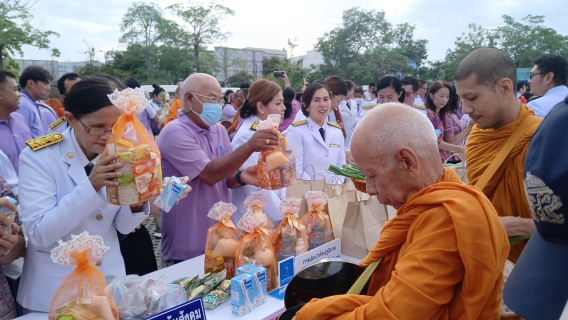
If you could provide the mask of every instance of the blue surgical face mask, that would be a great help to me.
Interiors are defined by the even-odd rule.
[[[198,101],[202,103],[203,107],[202,113],[200,114],[191,109],[192,112],[199,116],[204,123],[209,127],[214,125],[220,120],[222,112],[222,108],[220,104],[210,103],[204,103],[200,101],[194,93],[194,96]]]

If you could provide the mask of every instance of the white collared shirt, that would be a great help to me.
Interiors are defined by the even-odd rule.
[[[541,97],[537,99],[531,101],[527,103],[527,106],[534,111],[535,115],[544,118],[556,104],[561,103],[568,95],[568,87],[562,85],[550,89]]]
[[[89,161],[86,157],[84,153],[77,140],[74,129],[71,129],[71,134],[73,138],[72,140],[73,146],[76,150],[81,150],[81,152],[77,152],[78,159],[79,159],[83,167],[87,166],[90,163],[94,165],[99,160],[101,156],[100,154],[96,156],[93,160]]]

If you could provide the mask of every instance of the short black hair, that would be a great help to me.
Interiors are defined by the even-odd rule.
[[[364,92],[364,91],[362,87],[363,86],[356,86],[354,90],[354,93],[358,93],[363,94]]]
[[[290,118],[291,115],[293,111],[292,105],[292,101],[293,101],[295,97],[295,93],[293,89],[289,87],[285,87],[283,91],[283,102],[286,108],[284,114],[284,118]]]
[[[81,77],[76,73],[70,72],[72,73],[66,73],[58,79],[57,83],[57,87],[61,96],[66,94],[66,89],[64,84],[66,80],[68,80],[72,81],[77,79]]]
[[[374,86],[376,86],[374,82],[370,82],[369,85],[369,87]]]
[[[9,77],[15,79],[16,79],[16,75],[11,72],[3,69],[0,69],[0,88],[3,88],[7,81],[8,76]]]
[[[348,92],[350,91],[354,91],[354,89],[356,86],[354,82],[350,80],[345,80],[345,82],[347,86]]]
[[[246,82],[244,82],[240,84],[240,89],[246,89],[250,88],[250,83]]]
[[[414,92],[416,92],[418,91],[420,87],[418,82],[415,78],[411,77],[403,77],[401,80],[402,85],[411,85]]]
[[[517,67],[514,60],[506,53],[501,50],[494,48],[489,48],[485,47],[476,49],[470,53],[460,62],[455,71],[454,76],[455,81],[465,80],[472,75],[476,75],[476,83],[480,85],[488,86],[491,90],[495,90],[495,86],[499,80],[506,78],[510,79],[512,83],[517,84]]]
[[[130,77],[126,79],[125,79],[123,83],[129,88],[133,89],[140,88],[141,86],[140,82],[137,79]]]
[[[518,91],[522,88],[527,85],[526,82],[522,81],[518,82],[516,88],[517,88],[517,92]]]
[[[127,87],[124,83],[117,78],[111,75],[104,73],[96,73],[91,76],[91,77],[96,78],[94,77],[99,78],[104,80],[115,89],[122,90],[126,89]]]
[[[307,86],[302,96],[301,110],[304,116],[309,117],[309,111],[306,109],[308,108],[315,93],[317,91],[321,89],[326,89],[328,93],[328,95],[330,90],[326,85],[319,83],[314,83]]]
[[[303,92],[302,91],[298,91],[295,96],[295,100],[300,101],[301,101],[303,94]]]
[[[545,54],[534,61],[535,64],[544,77],[547,73],[554,73],[553,81],[556,86],[567,85],[568,81],[568,63],[567,59],[562,56],[558,54]]]
[[[64,102],[64,106],[65,110],[71,113],[78,118],[97,111],[107,106],[112,105],[108,95],[114,92],[114,88],[113,84],[103,77],[96,76],[86,78],[74,85],[66,95]]]
[[[428,83],[424,80],[420,79],[416,80],[418,81],[419,87],[420,88],[425,84],[426,84]]]
[[[21,74],[19,80],[19,84],[22,89],[26,87],[29,79],[35,82],[40,81],[50,83],[52,79],[52,76],[50,72],[44,68],[38,65],[32,65],[25,68]]]
[[[162,93],[160,92],[165,92],[165,90],[157,84],[152,84],[152,86],[154,89],[152,93],[152,98],[157,95],[159,95]]]
[[[376,88],[377,92],[377,97],[378,95],[378,91],[379,91],[385,88],[392,87],[399,96],[398,101],[399,99],[399,102],[403,103],[405,98],[405,91],[403,87],[402,89],[402,81],[397,76],[388,74],[390,75],[381,76],[383,77],[379,78],[378,83]]]

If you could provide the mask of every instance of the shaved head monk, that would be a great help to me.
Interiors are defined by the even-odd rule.
[[[397,216],[387,223],[383,229],[379,240],[360,264],[365,267],[374,261],[382,259],[372,277],[367,295],[340,295],[312,301],[304,306],[296,315],[296,320],[336,319],[498,319],[500,315],[500,303],[503,280],[502,272],[509,249],[506,233],[490,201],[477,189],[463,183],[452,169],[445,169],[440,161],[436,135],[428,119],[418,112],[399,103],[387,103],[367,114],[355,131],[352,140],[351,150],[358,167],[366,175],[367,191],[371,196],[376,196],[381,203],[391,205],[397,209]]]
[[[516,94],[517,75],[515,62],[509,55],[500,50],[492,48],[480,48],[470,53],[457,67],[454,76],[456,89],[463,101],[462,108],[464,113],[469,115],[476,124],[469,135],[466,146],[467,172],[469,183],[479,188],[492,202],[509,236],[518,236],[534,232],[535,227],[525,193],[523,173],[524,162],[531,138],[542,119],[535,116],[534,112],[521,103]],[[515,263],[525,245],[524,241],[512,247],[508,258]],[[493,161],[500,164],[490,177],[491,170],[487,170]],[[509,140],[512,147],[507,151],[504,147]],[[501,149],[505,150],[499,155]],[[518,136],[513,135],[517,131]]]

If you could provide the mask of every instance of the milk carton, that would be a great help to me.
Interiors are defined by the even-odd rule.
[[[253,309],[265,302],[267,297],[267,284],[266,269],[261,266],[256,266],[255,268],[248,271],[247,273],[253,275],[255,278],[253,282],[253,288],[257,287],[258,292],[262,294],[258,300],[251,301],[253,304]]]
[[[252,264],[247,264],[240,267],[236,269],[236,275],[241,275],[248,272],[248,271],[253,269],[257,267],[256,265],[251,263]]]
[[[236,276],[231,279],[231,304],[232,314],[237,316],[241,316],[248,313],[252,311],[253,307],[253,303],[255,296],[258,296],[258,292],[254,292],[253,288],[254,276],[250,274],[244,273],[243,274]]]

